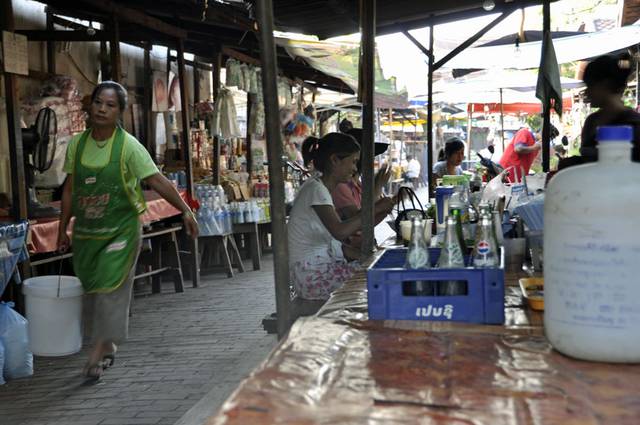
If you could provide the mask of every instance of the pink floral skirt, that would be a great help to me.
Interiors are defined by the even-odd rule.
[[[346,262],[346,260],[338,260],[327,263],[326,259],[322,259],[322,263],[314,263],[307,261],[294,263],[291,269],[290,274],[291,282],[296,293],[300,298],[312,300],[324,300],[328,299],[332,292],[342,286],[347,279],[349,279],[360,266],[357,262]]]

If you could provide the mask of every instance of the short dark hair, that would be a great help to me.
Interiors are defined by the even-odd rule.
[[[306,168],[313,159],[313,152],[317,147],[319,142],[319,138],[312,136],[308,136],[303,142],[301,146],[301,152],[303,159],[303,163]]]
[[[120,84],[114,81],[104,81],[97,85],[94,89],[91,95],[91,102],[94,102],[98,95],[103,91],[107,89],[113,89],[117,95],[119,108],[122,113],[127,107],[128,97],[126,89]]]
[[[584,83],[588,86],[592,86],[599,83],[606,84],[607,88],[614,93],[622,94],[627,86],[627,80],[631,73],[631,58],[627,53],[620,55],[604,55],[597,58],[590,62],[585,69],[583,77]]]
[[[461,139],[457,137],[451,137],[446,141],[444,149],[444,159],[448,159],[454,154],[461,150],[464,150],[465,145]]]
[[[339,123],[339,128],[340,132],[345,133],[346,133],[353,128],[353,126],[352,122],[345,118]]]
[[[319,171],[324,173],[330,170],[328,168],[330,156],[335,154],[342,159],[360,151],[360,146],[354,137],[347,134],[334,132],[322,137],[317,144],[317,148],[310,154],[314,163],[314,167]]]

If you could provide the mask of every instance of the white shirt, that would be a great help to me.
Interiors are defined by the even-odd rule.
[[[330,192],[318,177],[311,177],[301,187],[295,199],[288,224],[289,263],[292,265],[297,262],[308,262],[312,264],[319,264],[339,260],[344,258],[341,247],[341,243],[332,236],[322,222],[313,208],[314,205],[334,205]]]
[[[408,178],[415,178],[419,177],[421,168],[419,161],[414,158],[412,158],[409,162],[407,168],[407,172],[406,174]]]

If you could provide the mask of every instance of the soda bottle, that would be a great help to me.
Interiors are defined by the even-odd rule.
[[[478,226],[473,254],[473,262],[474,266],[479,268],[490,267],[498,267],[499,263],[498,248],[495,240],[493,223],[491,218],[488,214],[484,214],[481,218]]]
[[[414,216],[412,222],[411,237],[405,263],[405,268],[410,269],[426,269],[430,268],[430,261],[428,248],[424,236],[424,228],[425,222]],[[405,282],[403,291],[405,295],[430,296],[434,296],[434,286],[431,281],[418,280],[417,281]]]
[[[422,221],[415,216],[412,221],[411,237],[405,263],[405,268],[412,269],[423,269],[430,268],[428,248],[424,239],[424,225]]]
[[[446,220],[445,237],[443,247],[442,247],[438,263],[438,268],[465,268],[463,252],[460,245],[460,241],[457,232],[457,221],[455,216],[449,215]],[[460,281],[444,281],[438,283],[438,294],[450,296],[453,295],[462,295],[466,293],[465,283]]]

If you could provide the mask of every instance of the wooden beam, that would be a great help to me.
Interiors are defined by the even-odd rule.
[[[422,53],[428,57],[431,55],[431,52],[425,47],[412,35],[410,33],[407,29],[402,33],[404,34],[406,38],[413,42],[413,43],[418,49],[422,51]]]
[[[228,47],[223,47],[222,50],[223,55],[227,56],[252,65],[260,66],[261,64],[260,60],[238,51]]]
[[[27,219],[28,215],[27,204],[28,198],[26,182],[26,175],[24,165],[25,154],[23,148],[21,124],[20,107],[18,92],[17,75],[4,72],[4,83],[9,145],[10,166],[11,170],[12,214],[13,219],[17,221]],[[2,14],[0,14],[0,29],[12,32],[15,29],[12,2],[6,1],[2,3]]]
[[[434,70],[438,70],[440,68],[457,55],[464,50],[470,46],[479,39],[485,34],[509,16],[515,9],[515,7],[507,7],[503,13],[472,36],[466,40],[437,62],[434,65]]]
[[[220,185],[220,140],[218,136],[214,134],[213,139],[213,147],[212,170],[212,185]],[[213,90],[214,101],[217,101],[220,87],[220,79],[222,64],[222,53],[218,51],[214,55],[215,60],[213,72],[212,92]]]
[[[111,73],[107,56],[108,55],[107,50],[107,41],[100,41],[100,61],[101,77],[102,81],[106,81],[111,79]]]
[[[144,67],[143,78],[144,82],[143,109],[144,133],[144,137],[143,144],[154,160],[155,162],[155,137],[153,137],[154,130],[152,120],[153,115],[152,111],[153,81],[153,72],[151,66],[151,45],[149,44],[145,46],[144,53]]]
[[[185,59],[185,64],[201,70],[209,71],[213,71],[213,66],[209,64],[198,61],[196,62],[189,60]],[[177,61],[176,57],[172,55],[170,58],[171,61]]]
[[[123,21],[130,22],[155,31],[165,34],[174,38],[183,39],[187,37],[186,31],[159,19],[153,17],[143,12],[125,6],[121,3],[117,3],[109,0],[76,0],[78,9],[82,9],[84,7],[102,12],[110,16],[114,16]],[[66,3],[62,0],[54,1],[48,0],[54,3]]]
[[[178,68],[181,103],[182,130],[183,154],[186,167],[185,173],[186,177],[187,193],[190,199],[195,198],[192,164],[193,153],[191,148],[190,135],[190,127],[188,97],[183,42],[182,40],[177,40]],[[191,264],[191,274],[193,287],[198,287],[200,281],[198,238],[190,238]]]
[[[50,74],[56,74],[55,41],[51,40],[47,40],[46,45],[47,69]],[[46,29],[50,31],[54,30],[53,17],[52,13],[47,10],[46,13]]]
[[[374,200],[373,196],[374,186],[374,124],[375,102],[374,94],[375,90],[375,50],[376,16],[376,0],[360,0],[361,52],[361,65],[360,94],[362,106],[363,136],[361,149],[362,171],[362,200],[361,204],[362,222],[362,239],[361,252],[363,260],[369,258],[374,251],[375,240],[374,235]]]
[[[273,35],[273,5],[272,0],[263,0],[256,2],[257,16],[259,24],[260,38],[260,47],[262,70],[261,74],[266,120],[266,134],[270,189],[271,220],[273,239],[275,288],[278,338],[282,339],[286,334],[291,324],[290,318],[289,258],[285,206],[284,182],[282,156],[283,152],[277,90],[277,61],[275,43]]]
[[[255,95],[251,93],[247,92],[247,111],[246,115],[247,119],[246,134],[246,146],[247,144],[246,162],[247,172],[249,173],[249,177],[251,180],[251,175],[253,168],[253,157],[252,152],[253,136],[251,130],[251,124],[250,126],[252,112],[254,114],[253,106]]]
[[[111,67],[111,77],[114,82],[119,82],[121,78],[121,68],[119,42],[120,44],[119,31],[119,24],[118,19],[114,15],[112,23],[112,36],[109,47]]]

